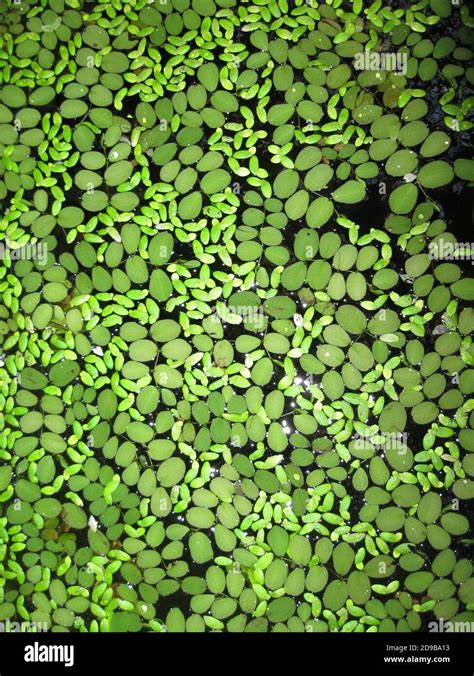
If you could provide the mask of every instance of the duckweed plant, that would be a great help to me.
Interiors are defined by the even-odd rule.
[[[0,622],[30,623],[37,630],[93,632],[417,632],[437,623],[474,622],[474,581],[469,554],[469,502],[474,496],[473,330],[471,244],[456,241],[444,205],[447,194],[463,202],[474,177],[469,141],[473,108],[472,21],[466,4],[444,0],[401,1],[325,0],[1,0],[0,7],[1,396],[0,489]]]

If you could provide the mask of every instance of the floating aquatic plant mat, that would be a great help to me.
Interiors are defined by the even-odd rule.
[[[417,2],[189,0],[1,0],[0,5],[1,396],[0,505],[0,623],[25,623],[37,629],[97,632],[245,632],[414,632],[444,623],[474,623],[474,582],[469,554],[469,501],[474,497],[473,352],[470,334],[474,326],[471,234],[462,242],[450,232],[453,204],[465,205],[474,176],[469,140],[473,105],[472,24],[466,4],[439,0]]]

